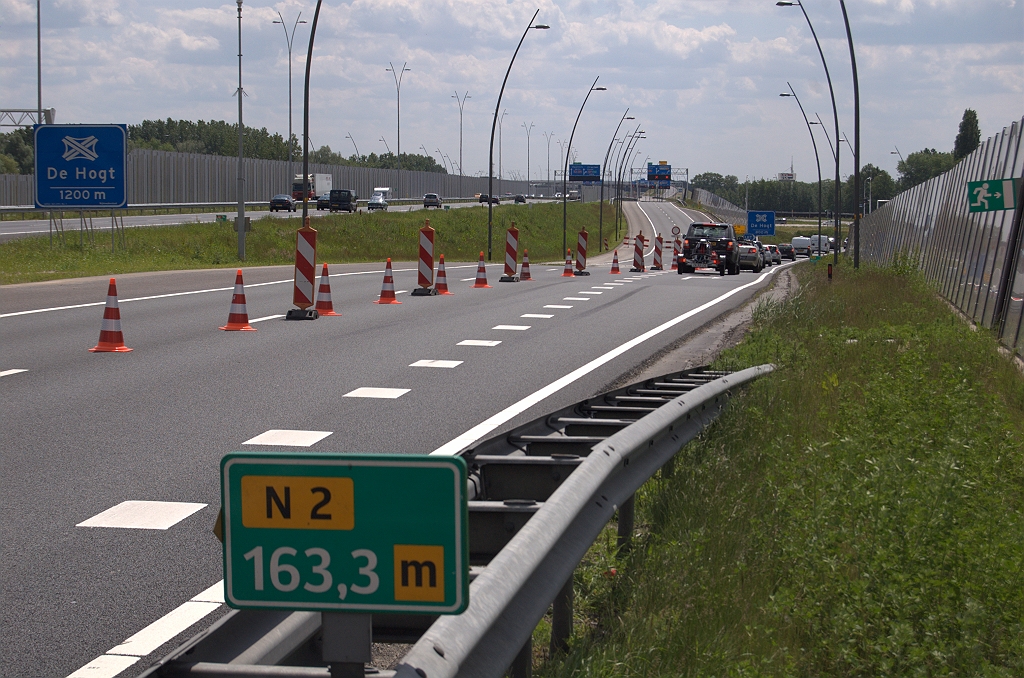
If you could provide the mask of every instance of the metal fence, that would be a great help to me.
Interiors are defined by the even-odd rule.
[[[720,197],[703,189],[695,188],[693,191],[693,199],[713,212],[717,218],[729,221],[735,225],[741,225],[745,227],[747,223],[747,211]]]
[[[135,149],[128,154],[127,195],[129,204],[237,202],[237,158],[222,156]],[[369,197],[375,187],[391,187],[393,197],[421,197],[424,193],[433,192],[445,197],[467,197],[488,191],[487,177],[473,177],[418,171],[392,170],[317,164],[309,164],[309,173],[332,174],[334,187],[354,189],[360,197]],[[275,194],[290,193],[294,175],[301,174],[302,162],[245,159],[245,201],[266,201]],[[30,175],[0,175],[0,206],[34,205],[34,177]],[[495,180],[495,192],[529,193],[527,181]]]
[[[898,256],[909,257],[947,300],[978,324],[996,331],[1002,343],[1019,355],[1024,355],[1024,327],[1022,323],[1022,301],[1024,293],[1024,240],[1021,236],[1022,201],[1024,197],[1019,187],[1005,196],[1002,180],[1021,177],[1024,172],[1024,149],[1022,145],[1023,118],[990,138],[948,172],[903,192],[861,221],[861,253],[865,260],[887,265]],[[992,181],[991,191],[1016,209],[970,213],[970,202],[981,202],[968,193],[968,181]]]

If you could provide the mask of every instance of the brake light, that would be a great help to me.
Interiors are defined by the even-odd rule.
[[[690,243],[689,239],[685,239],[684,242],[684,247],[688,249],[689,247],[690,249]]]
[[[730,240],[727,244],[727,250],[732,250],[733,248],[734,243],[731,241]]]

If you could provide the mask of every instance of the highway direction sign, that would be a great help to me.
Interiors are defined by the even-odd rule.
[[[601,170],[600,165],[592,164],[572,163],[569,167],[569,181],[576,182],[582,182],[589,185],[601,182]]]
[[[220,462],[224,534],[225,600],[234,608],[272,608],[369,613],[400,613],[459,614],[468,606],[468,560],[466,466],[462,458],[418,455],[380,455],[276,453],[230,453]]]
[[[753,236],[775,236],[775,211],[748,211],[747,216],[747,227],[746,234]]]
[[[668,188],[671,184],[671,165],[665,164],[658,164],[648,163],[647,174],[647,181],[657,188]]]
[[[968,200],[970,213],[1016,209],[1016,199],[1019,194],[1022,178],[1013,179],[996,179],[972,182],[968,182]]]
[[[127,205],[126,188],[126,151],[127,129],[125,125],[66,125],[48,124],[35,126],[35,154],[36,206],[45,209],[123,208]]]

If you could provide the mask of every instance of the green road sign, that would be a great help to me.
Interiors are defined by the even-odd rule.
[[[468,561],[466,465],[462,458],[418,455],[377,455],[277,453],[230,453],[221,461],[221,484],[224,519],[225,601],[233,608],[272,608],[369,613],[411,613],[458,614],[468,606]]]
[[[968,195],[969,213],[1016,209],[1016,199],[1020,190],[1021,178],[1013,179],[996,179],[972,182],[968,182]]]

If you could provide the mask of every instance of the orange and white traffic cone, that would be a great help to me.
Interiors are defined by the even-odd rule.
[[[481,250],[479,257],[479,263],[475,282],[472,288],[490,288],[491,286],[487,284],[486,268],[484,260],[484,254]]]
[[[618,256],[616,248],[613,255],[613,260],[611,269],[610,274],[615,275],[619,275],[620,273]]]
[[[528,255],[528,251],[524,249],[522,265],[521,266],[520,281],[530,281],[532,280]]]
[[[372,303],[381,304],[402,304],[396,299],[393,277],[391,259],[387,258],[382,289],[379,299]]]
[[[256,331],[256,328],[252,328],[248,320],[241,268],[236,271],[236,280],[227,324],[218,329],[230,331]]]
[[[453,294],[448,289],[444,259],[444,255],[441,253],[435,281],[435,288],[438,295],[449,295]]]
[[[129,352],[133,350],[125,345],[120,324],[120,318],[115,279],[110,277],[107,296],[98,344],[93,348],[87,349],[91,352]]]
[[[563,272],[562,277],[574,277],[572,266],[571,255],[571,249],[567,249],[567,256]]]
[[[341,314],[335,312],[333,308],[328,272],[328,266],[325,262],[323,265],[321,279],[316,301],[315,310],[322,316],[340,316]]]

